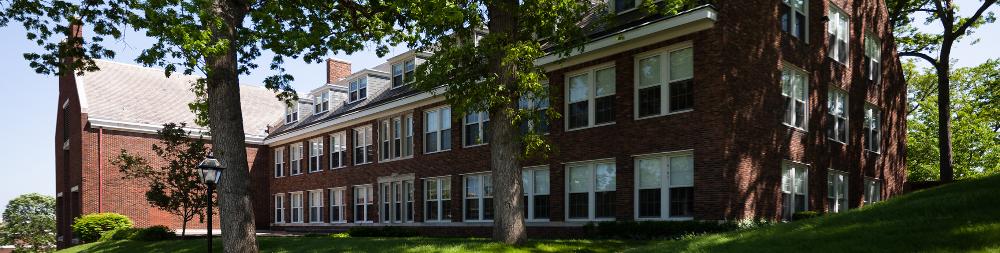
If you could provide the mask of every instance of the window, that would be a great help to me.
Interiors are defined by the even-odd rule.
[[[285,117],[285,124],[287,124],[295,122],[298,120],[298,108],[299,106],[297,102],[291,102],[295,104],[286,106]]]
[[[310,208],[309,215],[309,223],[323,223],[322,217],[323,197],[323,190],[315,190],[313,191],[309,191],[309,204]]]
[[[865,117],[863,127],[865,146],[865,150],[876,153],[880,153],[881,143],[880,133],[881,119],[881,114],[880,109],[875,106],[870,104],[866,104],[865,109]]]
[[[693,50],[690,46],[682,49],[671,50],[643,58],[636,61],[636,105],[637,118],[642,118],[662,115],[690,110],[693,108]],[[661,64],[663,62],[669,64]]]
[[[828,187],[827,194],[828,192],[828,199],[827,203],[829,212],[842,212],[848,210],[848,174],[845,172],[830,169],[828,173],[828,177],[827,181]]]
[[[636,198],[636,217],[640,219],[651,219],[688,218],[693,216],[693,158],[689,151],[680,153],[654,155],[637,158],[636,163],[637,173],[635,174],[637,183]]]
[[[413,115],[409,115],[393,117],[382,121],[381,128],[379,132],[380,136],[380,140],[382,144],[380,149],[381,159],[385,161],[409,157],[412,156],[413,134]]]
[[[488,126],[489,120],[489,116],[488,112],[472,112],[465,115],[465,131],[464,146],[474,146],[488,143],[489,137],[489,130]]]
[[[849,17],[842,10],[831,4],[829,12],[828,33],[828,43],[829,49],[828,56],[833,59],[843,64],[847,64],[849,45],[848,43],[850,34]]]
[[[809,104],[808,103],[808,80],[807,73],[796,68],[789,67],[785,67],[782,73],[782,94],[785,100],[785,115],[783,121],[784,124],[799,129],[805,130],[807,125]]]
[[[283,223],[285,222],[285,218],[284,214],[285,210],[284,205],[284,194],[278,194],[274,195],[274,223]]]
[[[881,80],[881,43],[877,37],[870,33],[865,36],[865,69],[866,77],[875,85],[879,85]]]
[[[284,148],[275,148],[274,157],[274,177],[277,178],[284,177]]]
[[[490,173],[481,173],[483,174],[466,175],[464,179],[465,196],[464,211],[466,221],[489,221],[493,220],[493,199],[492,195],[493,191]]]
[[[369,125],[365,125],[354,129],[353,139],[354,147],[354,164],[357,165],[365,164],[371,162],[373,157],[372,136],[372,127]]]
[[[548,167],[543,166],[535,168],[526,168],[522,170],[522,183],[524,195],[524,216],[525,220],[534,221],[545,221],[549,219],[550,197],[550,175]]]
[[[587,71],[567,78],[567,122],[567,129],[576,129],[614,123],[615,66],[611,66]]]
[[[320,113],[325,112],[329,110],[329,104],[330,94],[327,90],[321,93],[321,94],[314,96],[314,112],[316,113]]]
[[[309,157],[309,173],[321,171],[321,156],[323,153],[323,138],[316,138],[309,141],[310,150]]]
[[[443,107],[431,110],[425,112],[425,132],[424,145],[425,153],[430,153],[449,150],[451,149],[451,111],[450,107]]]
[[[355,223],[370,223],[372,220],[368,216],[369,210],[373,208],[373,194],[371,185],[366,185],[362,186],[354,186],[354,197],[355,201],[354,212],[354,219]]]
[[[808,168],[799,164],[785,163],[782,174],[782,218],[789,221],[794,213],[808,210],[807,186]]]
[[[291,165],[290,171],[291,169],[290,175],[297,175],[302,174],[301,166],[301,162],[303,149],[303,143],[296,143],[291,145],[291,162],[290,167]]]
[[[535,119],[523,121],[520,126],[522,134],[532,133],[541,134],[549,134],[549,120],[546,112],[549,107],[549,101],[548,97],[539,97],[532,94],[525,94],[519,98],[519,107],[520,109],[532,111],[536,115]]]
[[[380,184],[381,190],[381,199],[380,197],[381,206],[380,213],[382,222],[387,223],[400,223],[413,221],[413,180],[385,182]]]
[[[874,178],[865,178],[864,204],[871,204],[876,203],[881,201],[882,185],[882,181],[878,179]]]
[[[301,191],[296,193],[291,193],[291,223],[303,223],[303,197]]]
[[[392,65],[392,87],[395,88],[400,87],[404,85],[412,83],[415,79],[415,60],[416,59],[412,58]]]
[[[828,130],[828,138],[840,143],[846,143],[848,131],[848,96],[845,91],[835,88],[831,88],[829,91],[828,111],[829,115]]]
[[[450,177],[437,178],[425,179],[425,221],[449,221],[452,219],[450,202],[451,197],[450,184],[451,186]]]
[[[781,29],[786,32],[797,38],[801,38],[805,40],[807,37],[808,0],[783,0],[780,9],[780,15]]]
[[[345,166],[345,155],[347,146],[346,141],[346,132],[339,132],[334,134],[330,135],[330,159],[329,163],[331,169],[338,168]]]
[[[642,0],[611,0],[613,1],[614,13],[623,13],[632,10],[636,9],[639,5],[641,1]]]
[[[345,189],[341,187],[342,188],[336,188],[330,189],[330,223],[341,223],[345,222],[345,210],[344,193]]]
[[[354,102],[360,101],[365,99],[367,95],[367,76],[363,76],[353,80],[349,82],[349,102],[353,103]]]
[[[614,219],[615,215],[616,167],[613,160],[597,162],[578,163],[567,166],[567,182],[568,186],[567,197],[567,214],[568,220],[584,220],[607,219]]]

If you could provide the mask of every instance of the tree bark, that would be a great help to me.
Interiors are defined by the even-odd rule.
[[[494,218],[493,239],[507,244],[518,245],[523,244],[526,240],[523,209],[523,193],[521,171],[519,160],[522,148],[518,138],[518,128],[514,125],[512,113],[517,111],[517,94],[510,91],[517,91],[516,75],[517,66],[501,63],[505,55],[500,54],[490,60],[492,74],[499,77],[499,85],[505,86],[507,94],[501,94],[512,98],[508,102],[502,105],[494,105],[489,111],[491,116],[492,132],[490,136],[490,146],[492,177],[492,183],[494,187]],[[518,37],[517,28],[518,24],[517,13],[518,2],[514,0],[503,0],[501,1],[488,1],[487,6],[489,18],[488,25],[491,35],[505,37],[507,43],[517,42]]]
[[[224,252],[259,252],[255,235],[255,225],[251,200],[249,194],[249,172],[240,99],[237,53],[238,49],[238,39],[237,28],[241,26],[247,14],[247,8],[235,1],[219,0],[212,3],[212,13],[222,20],[223,26],[207,25],[212,31],[213,41],[221,41],[226,40],[230,43],[224,52],[205,56],[207,65],[206,86],[212,144],[212,152],[227,168],[222,175],[218,185],[218,202]],[[212,206],[208,206],[206,212],[213,212]]]
[[[951,122],[950,73],[950,49],[952,45],[953,38],[946,32],[942,48],[937,65],[936,64],[938,83],[938,116],[939,124],[938,128],[939,146],[940,180],[943,182],[952,182],[954,179],[953,156],[952,147]]]

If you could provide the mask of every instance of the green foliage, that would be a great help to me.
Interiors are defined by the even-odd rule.
[[[329,237],[334,238],[350,238],[350,233],[346,232],[342,232],[338,233],[333,233],[328,235]]]
[[[153,226],[139,229],[132,234],[129,238],[130,240],[147,241],[159,241],[172,239],[176,237],[175,232],[171,229],[165,226],[160,225]]]
[[[111,241],[126,240],[131,238],[133,234],[134,234],[140,230],[139,228],[126,227],[128,228],[119,228],[109,231],[102,233],[99,241]]]
[[[49,252],[54,249],[56,224],[55,219],[55,198],[35,193],[20,195],[9,201],[4,211],[0,225],[0,245],[14,245],[17,252]]]
[[[605,221],[607,222],[589,223],[584,226],[585,233],[591,236],[602,238],[645,239],[676,239],[684,236],[733,231],[741,228],[734,222],[694,221]]]
[[[132,227],[133,223],[129,218],[123,215],[115,213],[97,213],[93,214],[87,214],[77,218],[72,225],[72,232],[84,242],[92,242],[96,241],[102,237],[102,233],[113,230]]]
[[[147,201],[153,206],[172,214],[179,216],[182,220],[182,234],[186,233],[186,224],[196,217],[202,220],[208,203],[206,198],[207,186],[201,182],[195,168],[208,153],[204,139],[189,138],[184,124],[164,124],[164,128],[158,131],[158,136],[161,141],[161,145],[153,144],[152,149],[157,157],[165,162],[165,166],[158,168],[150,166],[147,158],[131,154],[124,150],[110,163],[118,167],[126,179],[140,180],[147,183],[149,189],[145,194]]]
[[[383,226],[379,227],[371,226],[357,226],[349,229],[347,233],[350,237],[413,237],[418,235],[418,232],[413,228],[393,226]]]
[[[814,218],[819,217],[823,215],[823,213],[815,211],[802,211],[800,212],[795,212],[792,216],[792,220],[796,220],[796,221]]]

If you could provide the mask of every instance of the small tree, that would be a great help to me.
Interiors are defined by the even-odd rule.
[[[31,193],[19,196],[8,203],[6,209],[3,213],[3,223],[0,227],[0,244],[13,244],[15,247],[15,252],[52,252],[55,241],[55,236],[54,232],[56,227],[55,216],[55,200],[52,196],[47,196],[35,193]]]
[[[125,179],[137,179],[147,181],[149,188],[145,194],[147,200],[151,205],[167,212],[181,217],[182,221],[181,235],[185,236],[187,223],[197,217],[202,222],[208,203],[205,196],[207,189],[205,185],[201,183],[195,168],[207,153],[204,140],[200,138],[189,138],[188,133],[182,128],[186,126],[183,122],[179,125],[170,123],[164,125],[164,129],[157,131],[163,146],[154,144],[152,148],[157,157],[166,162],[165,166],[158,168],[151,167],[146,158],[128,152],[123,149],[116,159],[112,161],[113,165],[118,166]]]

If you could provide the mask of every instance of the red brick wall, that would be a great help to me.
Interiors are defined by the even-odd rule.
[[[351,63],[346,61],[331,58],[326,60],[327,68],[327,84],[331,84],[344,78],[348,76],[352,73],[351,67]]]

